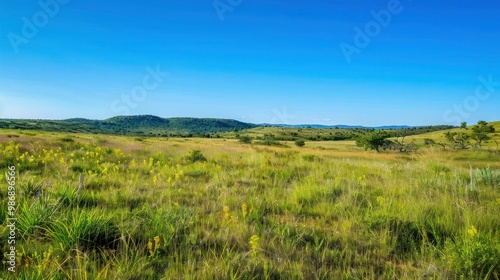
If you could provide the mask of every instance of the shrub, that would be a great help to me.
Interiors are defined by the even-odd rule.
[[[265,134],[263,138],[261,138],[262,140],[258,142],[258,144],[270,146],[284,147],[285,145],[276,140],[275,136],[272,134]]]
[[[428,138],[425,138],[424,141],[425,145],[433,145],[437,143],[432,139]]]
[[[302,140],[296,140],[295,143],[296,146],[299,147],[303,147],[305,144],[306,143]]]
[[[247,136],[242,136],[239,138],[239,142],[245,144],[251,144],[253,139],[251,137]]]
[[[70,137],[64,137],[59,139],[61,140],[59,141],[64,142],[70,143],[74,142],[74,139]]]
[[[185,157],[186,160],[191,163],[197,162],[199,161],[204,162],[207,160],[203,154],[202,154],[200,150],[192,150],[188,152],[188,153]]]
[[[500,275],[500,251],[496,249],[493,241],[477,231],[477,229],[472,225],[467,231],[466,235],[455,243],[448,241],[446,248],[446,256],[448,260],[448,263],[453,271],[462,277],[469,279],[495,279],[494,277]]]

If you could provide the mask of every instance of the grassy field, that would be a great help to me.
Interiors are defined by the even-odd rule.
[[[415,140],[417,144],[423,145],[424,141],[426,138],[435,140],[437,142],[446,142],[443,131],[436,131],[429,133],[411,136],[408,137],[409,140]],[[485,142],[483,145],[492,149],[499,150],[500,148],[500,141],[500,122],[492,122],[488,124],[493,126],[496,132],[490,135],[491,139]],[[470,134],[471,132],[472,126],[469,126],[466,130],[464,129],[458,128],[446,130],[452,132],[462,132]]]
[[[15,273],[8,271],[10,229],[5,222],[0,227],[2,250],[1,279],[500,279],[500,153],[492,141],[485,148],[456,151],[423,145],[423,138],[440,138],[443,132],[412,136],[423,147],[411,154],[366,152],[351,141],[306,142],[305,147],[272,147],[242,144],[233,139],[171,138],[143,138],[30,131],[0,130],[0,168],[6,174],[13,165],[16,169],[16,240]],[[0,184],[0,220],[8,219],[8,183],[5,175]]]

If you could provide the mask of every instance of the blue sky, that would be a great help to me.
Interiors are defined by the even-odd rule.
[[[382,125],[397,124],[421,125],[500,120],[500,2],[469,0],[442,1],[402,0],[377,1],[343,0],[289,1],[257,0],[150,1],[142,3],[136,1],[4,0],[0,5],[0,118],[30,118],[61,119],[75,117],[102,119],[118,115],[152,114],[164,117],[179,116],[229,118],[256,123],[298,123]]]

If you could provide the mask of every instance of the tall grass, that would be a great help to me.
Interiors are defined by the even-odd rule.
[[[53,220],[50,225],[48,231],[53,242],[60,245],[62,249],[67,250],[74,249],[86,251],[87,250],[112,248],[116,247],[116,244],[120,235],[116,224],[109,215],[98,209],[87,210],[81,209],[71,211],[67,212],[58,219]]]
[[[496,169],[489,167],[482,167],[484,168],[479,168],[475,170],[474,175],[475,179],[479,184],[491,187],[500,187],[500,169]]]
[[[498,171],[499,159],[468,151],[452,153],[436,149],[423,149],[413,157],[399,158],[394,154],[362,152],[352,144],[341,144],[336,152],[335,143],[327,143],[330,148],[255,146],[217,139],[164,140],[146,139],[141,141],[113,136],[97,143],[94,136],[79,135],[72,141],[60,141],[65,135],[54,134],[35,144],[25,142],[0,144],[3,163],[30,167],[20,171],[17,215],[19,237],[17,274],[5,274],[6,265],[2,264],[0,277],[10,279],[403,279],[499,279],[500,270],[497,263],[500,238]],[[6,185],[4,180],[1,184],[1,217],[5,218]],[[7,227],[0,225],[2,251],[6,252]],[[472,190],[468,158],[475,158]],[[84,176],[83,188],[78,190],[80,173]],[[478,234],[468,233],[474,227]]]

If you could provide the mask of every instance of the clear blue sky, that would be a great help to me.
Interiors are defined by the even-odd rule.
[[[229,118],[250,122],[383,125],[396,124],[422,125],[433,124],[455,124],[459,121],[500,120],[500,2],[491,0],[395,1],[326,0],[300,1],[255,0],[201,0],[192,1],[152,0],[148,1],[40,0],[48,6],[41,7],[38,1],[4,0],[0,4],[0,118],[39,118],[60,119],[78,117],[101,119],[124,114],[150,114],[166,117],[179,116]],[[382,15],[380,23],[376,23],[372,11],[391,15],[390,20]],[[346,46],[357,50],[345,58]],[[357,35],[358,29],[365,33],[368,24],[369,35]],[[481,84],[479,77],[492,80]]]

